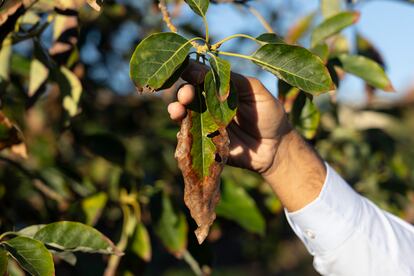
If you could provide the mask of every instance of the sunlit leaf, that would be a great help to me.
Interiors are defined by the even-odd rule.
[[[26,237],[16,237],[3,243],[4,247],[10,254],[19,264],[22,268],[34,276],[53,276],[55,273],[53,259],[51,253],[47,249],[44,244],[34,239]]]
[[[2,1],[0,7],[0,27],[8,18],[8,17],[15,13],[22,5],[22,1],[20,0],[10,0],[6,1]]]
[[[205,17],[205,15],[208,9],[209,5],[209,0],[185,0],[185,1],[195,13],[203,17]]]
[[[130,247],[131,251],[142,259],[148,263],[151,259],[152,254],[151,243],[148,231],[142,223],[137,224],[137,225],[133,234],[130,241],[131,245]]]
[[[324,21],[313,30],[311,41],[312,47],[323,41],[329,37],[336,34],[345,28],[357,22],[359,18],[360,14],[357,12],[343,12],[329,18]]]
[[[65,67],[61,67],[59,77],[58,83],[61,90],[64,95],[63,102],[63,106],[70,116],[74,116],[78,114],[78,106],[81,95],[83,90],[82,85],[78,77],[71,71]]]
[[[298,42],[298,40],[302,38],[310,29],[316,13],[312,13],[302,18],[289,29],[287,34],[285,38],[285,41],[290,44],[294,44]]]
[[[101,192],[94,195],[88,197],[82,200],[81,206],[84,213],[86,217],[86,224],[91,225],[95,225],[101,214],[103,209],[105,206],[108,199],[107,193]]]
[[[80,252],[109,254],[121,254],[111,241],[101,233],[95,229],[89,226],[76,222],[63,221],[46,225],[46,226],[42,228],[35,234],[34,239],[38,240],[48,245],[57,249],[73,252],[82,251]]]
[[[320,121],[320,112],[317,106],[313,102],[311,98],[307,96],[302,92],[301,92],[294,102],[291,113],[290,114],[291,120],[296,129],[307,139],[313,139],[317,133]]]
[[[167,81],[172,77],[186,59],[188,53],[191,47],[191,42],[179,35],[174,33],[156,33],[143,40],[136,48],[130,62],[130,77],[140,91],[154,91],[162,88]],[[178,79],[179,75],[175,77]]]
[[[44,224],[40,224],[38,225],[32,225],[24,228],[18,231],[18,234],[22,236],[27,236],[25,237],[33,238],[36,233],[42,228],[46,225]]]
[[[381,89],[385,91],[394,91],[394,89],[391,82],[380,65],[374,61],[366,57],[354,55],[348,55],[344,54],[339,56],[339,60],[344,71],[357,76],[361,78],[374,87]]]
[[[253,62],[290,84],[312,94],[319,94],[331,90],[333,86],[332,81],[328,72],[321,59],[302,47],[284,44],[266,44],[259,48],[252,56]]]
[[[231,68],[231,64],[227,61],[221,58],[216,56],[212,56],[209,60],[211,66],[214,74],[214,79],[218,89],[215,92],[216,95],[221,102],[225,101],[229,95],[230,91],[230,84]]]
[[[91,7],[97,11],[100,11],[101,8],[97,2],[97,0],[86,0],[86,1]]]
[[[205,88],[207,109],[210,114],[217,125],[225,127],[231,122],[237,111],[237,94],[233,85],[231,89],[231,91],[228,96],[226,100],[222,101],[216,96],[219,89],[216,83],[217,78],[214,78],[213,74],[210,70],[205,77],[204,86]]]
[[[254,201],[249,195],[242,187],[238,186],[229,180],[228,180],[223,183],[222,195],[220,201],[217,206],[216,211],[218,215],[225,218],[237,222],[241,226],[248,231],[262,235],[264,235],[265,229],[265,221]]]
[[[333,16],[341,12],[343,0],[321,0],[321,8],[322,14],[324,18],[328,18]]]
[[[33,59],[31,63],[30,70],[30,78],[28,94],[29,96],[33,96],[37,91],[45,82],[47,79],[49,75],[49,69],[42,63],[37,59]]]
[[[12,42],[10,38],[8,38],[4,40],[0,49],[0,84],[4,81],[9,81],[10,65],[12,50]]]

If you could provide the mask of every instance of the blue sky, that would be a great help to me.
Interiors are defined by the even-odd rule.
[[[414,4],[405,4],[398,1],[361,1],[354,7],[361,12],[361,18],[357,25],[347,33],[351,33],[357,30],[376,46],[385,59],[387,66],[387,72],[398,93],[391,97],[398,97],[411,86],[414,86]],[[210,26],[210,31],[216,39],[239,32],[246,32],[255,36],[265,31],[251,14],[234,8],[234,6],[224,4],[222,5],[211,5],[208,15]],[[256,2],[255,6],[260,10],[264,16],[269,16],[269,11],[262,8],[271,5],[281,11],[283,25],[278,27],[276,31],[283,34],[288,26],[307,13],[316,9],[319,1],[313,0],[262,0]],[[363,84],[357,78],[349,76],[341,88],[339,95],[344,100],[363,101]],[[259,77],[271,91],[276,91],[276,83],[270,74],[260,74]],[[257,71],[254,67],[242,62],[236,69],[242,68],[244,74],[256,75]],[[245,49],[240,50],[247,52],[252,49],[253,45],[247,45]],[[238,47],[234,44],[229,47]]]

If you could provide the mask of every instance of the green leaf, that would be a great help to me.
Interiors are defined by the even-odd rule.
[[[322,61],[326,64],[327,61],[329,56],[329,49],[326,43],[323,43],[319,44],[310,49],[311,52],[316,55],[320,57]]]
[[[130,62],[130,77],[140,91],[154,91],[162,88],[167,81],[171,81],[170,79],[181,66],[186,59],[188,53],[191,47],[191,42],[185,38],[175,33],[156,33],[143,40],[136,48]],[[175,76],[177,81],[179,76]]]
[[[24,228],[18,231],[18,235],[24,236],[26,237],[33,238],[36,233],[42,228],[47,225],[43,224],[39,224],[41,225],[32,225]]]
[[[242,187],[238,186],[231,181],[227,179],[223,184],[221,200],[218,205],[216,209],[216,213],[220,216],[225,218],[236,222],[245,229],[250,232],[259,234],[264,236],[265,228],[265,221],[254,201],[249,195]]]
[[[171,201],[167,195],[163,194],[161,204],[161,215],[159,219],[155,225],[155,231],[158,236],[161,240],[166,249],[178,257],[183,254],[187,246],[187,238],[188,228],[185,216],[181,213],[177,214],[174,212],[173,207]]]
[[[63,106],[70,116],[72,117],[78,114],[78,106],[83,89],[80,81],[78,77],[71,71],[67,68],[62,66],[59,71],[57,75],[57,81],[61,90],[62,94],[64,95],[63,102]]]
[[[237,110],[237,95],[234,87],[232,85],[230,94],[227,99],[223,102],[216,96],[219,89],[213,74],[211,71],[206,74],[204,83],[206,96],[206,103],[208,111],[215,122],[218,126],[225,127],[230,123],[236,114]]]
[[[270,72],[291,85],[313,94],[319,94],[331,90],[333,85],[328,71],[322,62],[321,59],[302,47],[284,44],[266,44],[259,48],[252,56],[253,62]]]
[[[273,44],[277,44],[281,43],[282,44],[286,44],[286,42],[279,36],[273,33],[263,33],[255,39],[261,42]]]
[[[151,243],[149,235],[147,230],[143,224],[139,223],[136,227],[133,235],[130,242],[131,246],[130,247],[131,251],[148,263],[151,259],[152,253]]]
[[[311,43],[312,47],[316,46],[319,43],[323,41],[333,35],[339,32],[345,28],[357,22],[359,18],[360,14],[357,12],[343,12],[327,19],[315,28],[312,34]]]
[[[361,78],[368,83],[368,84],[385,91],[394,91],[394,89],[391,82],[388,78],[383,69],[379,64],[372,60],[366,57],[355,55],[348,55],[344,54],[339,56],[339,60],[344,71],[357,76]]]
[[[38,240],[50,246],[60,250],[75,252],[79,251],[89,253],[114,254],[121,254],[118,250],[108,238],[94,228],[77,222],[62,221],[46,225],[46,226],[42,228],[35,234],[34,239]]]
[[[105,206],[108,199],[107,193],[101,192],[86,198],[82,200],[81,206],[84,213],[86,217],[86,224],[91,225],[91,226],[95,225],[101,214]]]
[[[31,63],[30,70],[30,79],[28,93],[29,96],[33,96],[37,91],[46,81],[49,75],[49,69],[42,63],[37,59],[33,59]]]
[[[212,68],[214,74],[213,76],[215,80],[217,86],[216,95],[221,102],[225,101],[229,95],[230,91],[231,68],[231,65],[228,61],[213,55],[209,60],[209,62]]]
[[[307,139],[313,139],[317,133],[320,121],[320,112],[317,106],[313,102],[311,98],[307,96],[301,91],[299,95],[293,105],[292,110],[290,114],[291,120],[296,129]]]
[[[310,14],[302,18],[297,22],[289,29],[287,34],[285,38],[285,41],[290,44],[294,44],[298,42],[298,40],[302,38],[310,29],[312,25],[312,23],[315,17],[315,13],[310,13]]]
[[[53,276],[55,272],[54,268],[53,259],[51,253],[47,249],[44,244],[37,240],[26,237],[17,237],[7,241],[3,243],[6,249],[17,262],[18,262],[21,267],[32,275],[37,276]]]
[[[207,11],[209,6],[209,0],[185,0],[185,1],[195,13],[202,17],[205,17]]]
[[[197,91],[196,100],[199,103],[195,103],[189,106],[192,115],[191,120],[192,125],[190,131],[193,138],[191,152],[192,158],[192,166],[200,178],[203,178],[210,175],[210,167],[215,161],[215,157],[216,147],[209,135],[217,131],[219,127],[215,122],[213,118],[206,108],[205,98],[201,93],[201,91]]]
[[[7,270],[8,262],[8,258],[7,253],[1,246],[0,249],[0,276],[2,276],[6,274]]]
[[[322,14],[324,18],[328,18],[333,16],[341,12],[342,8],[342,4],[343,0],[321,0],[321,8]]]

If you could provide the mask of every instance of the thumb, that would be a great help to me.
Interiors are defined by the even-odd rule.
[[[181,77],[184,80],[191,84],[195,85],[200,84],[204,82],[204,78],[210,69],[209,67],[196,61],[192,60],[190,60],[190,61],[183,73]]]

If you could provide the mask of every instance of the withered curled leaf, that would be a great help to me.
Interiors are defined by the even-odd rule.
[[[205,99],[202,93],[202,86],[196,88],[197,96],[194,103],[188,108],[186,118],[182,122],[180,131],[177,136],[178,143],[175,155],[183,175],[185,184],[184,199],[185,203],[190,210],[191,215],[196,222],[198,227],[195,233],[199,243],[201,244],[207,236],[210,228],[216,217],[215,208],[220,199],[220,176],[229,155],[229,138],[225,127],[219,127],[214,121],[207,109],[205,103]]]

